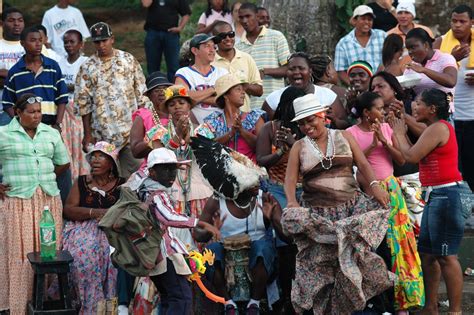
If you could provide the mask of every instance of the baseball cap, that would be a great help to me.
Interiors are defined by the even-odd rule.
[[[159,71],[156,71],[152,73],[146,78],[146,88],[147,88],[145,92],[146,93],[150,91],[159,86],[172,86],[173,84],[168,81],[167,76],[163,73]]]
[[[107,39],[112,37],[112,32],[110,27],[107,23],[103,22],[98,22],[90,27],[91,39],[93,41],[99,41]]]
[[[352,19],[359,17],[357,16],[362,16],[367,14],[371,14],[375,19],[375,15],[371,7],[370,7],[366,5],[358,5],[353,12]]]
[[[194,35],[190,42],[190,48],[196,47],[197,49],[199,46],[199,45],[207,42],[211,40],[213,40],[216,44],[216,40],[215,36],[211,36],[207,34],[201,34],[203,33]]]
[[[414,4],[410,2],[401,2],[397,5],[396,9],[396,13],[403,12],[408,12],[413,15],[413,18],[416,18],[416,12]]]
[[[158,148],[153,150],[149,153],[149,154],[147,158],[147,168],[151,168],[156,165],[161,164],[181,164],[190,163],[191,161],[192,160],[188,160],[178,161],[176,156],[174,152],[166,148]]]

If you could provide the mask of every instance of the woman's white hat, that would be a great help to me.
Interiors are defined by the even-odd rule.
[[[297,121],[307,117],[314,114],[328,110],[331,103],[327,104],[319,99],[315,94],[310,93],[304,96],[297,98],[293,101],[293,105],[295,113],[295,118],[291,121]]]

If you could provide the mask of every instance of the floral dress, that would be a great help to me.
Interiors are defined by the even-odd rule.
[[[74,259],[71,268],[72,281],[81,302],[81,307],[80,314],[95,314],[97,303],[102,300],[113,298],[116,294],[116,284],[117,270],[111,263],[109,245],[105,233],[98,226],[99,221],[95,219],[82,221],[66,221],[63,233],[63,249],[69,251]],[[111,208],[120,197],[120,193],[118,186],[124,183],[124,179],[119,178],[113,188],[108,191],[103,191],[92,189],[87,185],[87,176],[79,176],[78,180],[80,195],[80,207],[95,208]]]
[[[393,286],[395,275],[387,270],[385,261],[374,252],[383,240],[387,230],[389,211],[381,208],[375,200],[369,198],[360,191],[352,174],[353,157],[350,146],[340,130],[329,130],[335,149],[335,156],[330,166],[323,164],[310,140],[306,137],[297,142],[301,142],[300,158],[300,173],[303,177],[302,208],[285,208],[282,218],[282,227],[293,237],[298,249],[296,260],[296,275],[293,283],[291,296],[293,305],[297,313],[312,309],[314,314],[350,314],[355,311],[364,309],[368,300]],[[332,150],[331,143],[326,150]]]
[[[216,139],[224,135],[231,130],[231,126],[228,126],[225,118],[225,114],[221,112],[216,111],[205,118],[204,121],[206,123],[214,130],[214,135]],[[243,154],[250,158],[254,162],[256,162],[256,154],[254,149],[250,147],[244,139],[237,134],[225,145],[231,148],[238,152]],[[261,110],[252,110],[247,113],[239,113],[242,120],[242,126],[245,130],[249,131],[254,134],[256,134],[255,126],[260,118],[265,112]]]

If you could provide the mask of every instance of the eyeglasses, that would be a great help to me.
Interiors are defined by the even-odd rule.
[[[22,101],[21,105],[28,104],[41,103],[43,99],[42,98],[38,96],[33,96],[35,97],[30,97],[23,102]]]
[[[234,38],[235,36],[235,32],[233,31],[229,31],[231,32],[221,33],[217,34],[216,37],[218,39],[221,41],[228,37],[230,38]]]

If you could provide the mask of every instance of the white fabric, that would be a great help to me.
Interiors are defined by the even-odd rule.
[[[72,29],[78,30],[82,35],[84,40],[85,39],[90,37],[90,33],[80,10],[75,7],[69,5],[66,9],[59,8],[57,5],[46,11],[43,17],[42,24],[47,30],[47,34],[53,50],[58,53],[61,57],[66,55],[62,38],[65,32]]]
[[[180,78],[184,80],[187,84],[189,90],[194,91],[201,91],[214,86],[217,79],[228,73],[226,69],[221,68],[212,66],[211,70],[208,74],[204,75],[200,73],[195,69],[191,67],[187,67],[181,68],[177,71],[175,76]],[[222,111],[222,110],[209,104],[198,103],[193,107],[192,111],[197,120],[199,124],[203,123],[205,117],[216,111]]]
[[[21,46],[20,41],[8,41],[4,39],[0,39],[0,69],[4,69],[8,70],[23,56],[25,52],[23,46]],[[0,88],[0,97],[4,96],[3,95],[3,88]],[[3,107],[0,103],[0,112],[3,112]]]
[[[73,63],[72,64],[67,61],[67,57],[60,58],[58,62],[59,66],[60,66],[63,77],[65,81],[66,85],[75,84],[76,76],[79,70],[81,65],[89,58],[85,56],[81,56]],[[72,93],[74,92],[70,93],[70,98],[75,93]]]
[[[314,93],[319,100],[323,104],[332,104],[336,99],[337,95],[330,89],[320,86],[314,85]],[[265,100],[272,110],[275,111],[280,101],[281,96],[288,86],[281,89],[275,91],[269,94]]]
[[[261,194],[260,190],[257,199],[257,203],[251,214],[246,218],[242,219],[234,217],[230,212],[226,204],[226,199],[222,198],[219,198],[220,213],[220,217],[223,222],[222,226],[220,230],[222,238],[247,233],[252,241],[258,240],[264,237],[266,231],[263,217],[263,213],[261,209],[262,201]]]
[[[457,83],[455,88],[454,99],[454,119],[456,120],[467,121],[474,120],[474,86],[470,86],[465,82],[465,78],[466,72],[474,73],[474,69],[468,69],[466,68],[469,58],[469,57],[462,59],[457,74]]]

